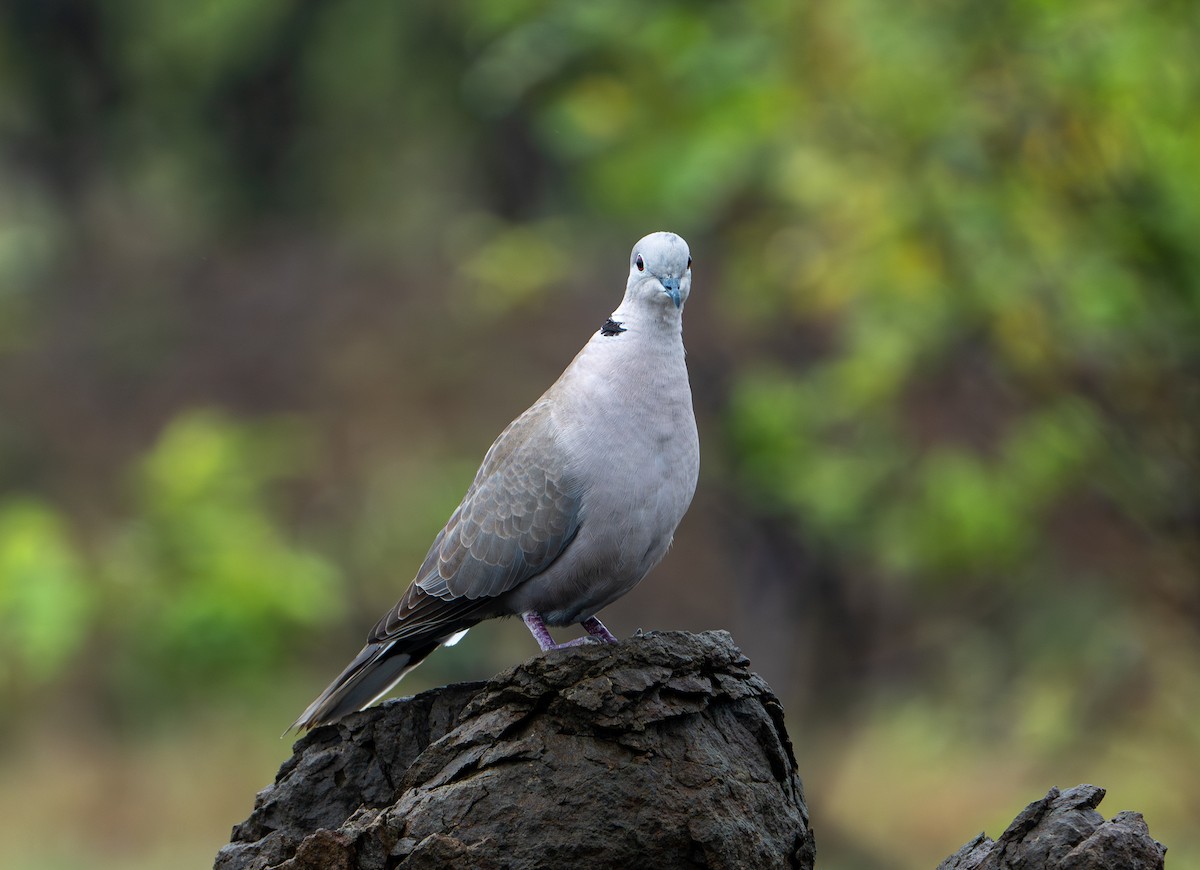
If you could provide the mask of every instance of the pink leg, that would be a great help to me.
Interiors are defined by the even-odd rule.
[[[530,611],[522,614],[522,619],[543,651],[556,648],[557,646],[550,634],[541,616],[535,611]]]
[[[549,632],[541,615],[535,611],[530,611],[522,614],[523,620],[540,647],[542,651],[561,649],[594,642],[598,640],[604,643],[615,643],[619,640],[594,616],[581,623],[582,627],[587,631],[589,636],[578,638],[559,644],[554,641]]]
[[[607,629],[597,617],[594,616],[581,623],[582,627],[588,632],[588,634],[599,639],[605,643],[617,643],[618,639]]]

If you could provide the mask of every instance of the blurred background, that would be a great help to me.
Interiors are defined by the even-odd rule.
[[[613,630],[727,628],[784,701],[825,870],[929,868],[983,828],[995,837],[1019,809],[1051,787],[1092,781],[1110,789],[1102,811],[1142,810],[1175,867],[1200,866],[1200,35],[1191,2],[663,2],[510,2],[9,0],[0,12],[0,825],[9,869],[206,867],[290,750],[277,736],[357,651],[367,630],[402,591],[494,436],[549,385],[620,299],[632,242],[658,228],[684,234],[697,260],[685,331],[704,459],[699,493],[665,564],[603,617]],[[536,652],[523,625],[490,622],[413,673],[402,691],[490,676]]]

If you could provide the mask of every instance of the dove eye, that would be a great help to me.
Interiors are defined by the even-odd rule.
[[[636,256],[635,264],[639,272],[644,271],[645,265],[642,257],[640,254]]]
[[[687,261],[687,268],[689,271],[692,267],[692,259],[689,255],[689,257]]]

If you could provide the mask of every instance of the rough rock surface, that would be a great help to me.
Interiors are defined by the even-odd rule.
[[[1121,812],[1108,822],[1096,809],[1106,793],[1103,788],[1084,784],[1062,792],[1053,787],[1044,798],[1028,805],[995,842],[982,833],[940,864],[938,870],[1070,870],[1156,870],[1164,867],[1165,847],[1153,839],[1142,816],[1134,812]]]
[[[778,701],[725,632],[640,635],[615,645],[591,645],[542,654],[483,683],[453,685],[373,708],[312,732],[294,745],[294,754],[217,857],[216,870],[258,870],[490,868],[509,870],[571,866],[608,867],[813,868],[814,846],[801,784]]]

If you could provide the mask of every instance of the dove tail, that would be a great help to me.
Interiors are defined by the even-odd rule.
[[[318,726],[331,723],[351,713],[364,709],[378,700],[431,653],[445,643],[454,643],[458,637],[447,635],[415,645],[407,645],[400,641],[385,641],[368,643],[345,669],[300,716],[287,730],[303,732]]]

